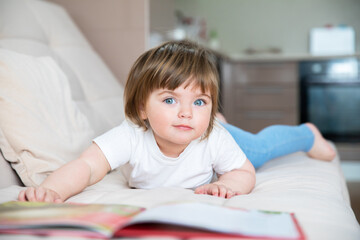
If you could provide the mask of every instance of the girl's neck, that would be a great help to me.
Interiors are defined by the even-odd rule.
[[[186,148],[189,144],[185,144],[179,145],[181,144],[176,144],[169,142],[163,142],[155,137],[155,141],[163,155],[164,155],[167,157],[176,158],[180,156],[180,155]]]
[[[180,154],[186,149],[187,145],[183,146],[175,145],[177,146],[171,146],[167,145],[166,147],[163,147],[157,143],[157,146],[158,144],[160,150],[164,155],[168,157],[175,158],[179,157]]]

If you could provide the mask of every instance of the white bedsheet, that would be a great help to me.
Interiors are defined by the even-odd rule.
[[[119,170],[110,173],[100,182],[68,200],[72,202],[93,203],[112,203],[136,205],[150,208],[154,206],[169,202],[196,201],[242,208],[294,212],[308,239],[360,239],[360,229],[350,205],[349,196],[337,157],[332,163],[310,159],[303,153],[297,153],[273,160],[269,162],[257,171],[257,184],[251,194],[234,197],[228,200],[206,195],[195,195],[191,189],[169,188],[162,188],[149,190],[139,189],[129,189],[123,176]],[[22,188],[17,185],[0,190],[0,201],[3,202],[16,199],[18,193]],[[0,239],[29,239],[28,236],[3,236]]]

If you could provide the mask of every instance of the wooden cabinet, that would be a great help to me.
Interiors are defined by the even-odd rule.
[[[223,60],[221,64],[221,74],[222,84],[221,99],[222,109],[225,116],[230,123],[243,129],[255,133],[269,125],[278,124],[282,124],[293,125],[298,124],[298,66],[297,62],[235,62]]]

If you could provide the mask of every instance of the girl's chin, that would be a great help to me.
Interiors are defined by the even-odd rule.
[[[171,141],[175,144],[182,145],[188,145],[193,141],[197,139],[198,138],[192,138],[188,139],[190,138],[184,139],[177,139],[173,138]]]
[[[161,138],[162,140],[168,142],[168,144],[183,146],[187,146],[188,145],[193,141],[200,138],[201,136],[196,137],[198,136],[183,134],[175,133],[171,135],[167,135],[166,137]]]

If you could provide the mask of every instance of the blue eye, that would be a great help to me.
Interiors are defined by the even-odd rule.
[[[201,106],[205,104],[205,102],[201,99],[197,99],[196,101],[195,99],[194,105],[199,106]]]
[[[168,98],[163,101],[167,104],[174,104],[175,102],[176,101],[172,98]]]

